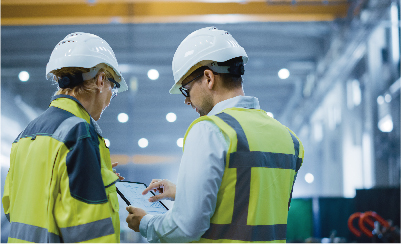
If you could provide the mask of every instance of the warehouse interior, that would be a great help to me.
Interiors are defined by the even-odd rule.
[[[29,122],[46,110],[57,87],[45,78],[46,64],[55,45],[71,32],[88,32],[102,37],[113,49],[130,90],[115,97],[98,122],[109,145],[112,162],[118,162],[117,171],[129,181],[149,183],[153,179],[167,179],[176,182],[182,151],[182,140],[188,127],[199,115],[189,106],[185,105],[183,95],[169,95],[169,89],[174,83],[171,64],[175,51],[182,40],[193,31],[208,26],[214,26],[229,32],[247,52],[249,60],[245,67],[243,88],[246,95],[257,97],[263,110],[297,134],[305,149],[304,161],[296,180],[288,219],[287,242],[391,242],[399,239],[400,213],[400,7],[401,0],[195,0],[186,1],[163,0],[1,0],[1,171],[2,193],[8,169],[12,142]],[[353,213],[374,211],[394,227],[372,235],[350,229],[348,222]],[[141,235],[129,229],[125,221],[125,209],[120,209],[121,242],[147,242]],[[10,226],[2,208],[1,223],[1,242],[6,242]],[[167,205],[173,206],[173,202],[165,201]],[[357,222],[350,224],[358,228]]]

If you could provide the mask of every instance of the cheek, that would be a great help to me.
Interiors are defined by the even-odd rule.
[[[103,109],[104,109],[109,106],[111,97],[111,95],[107,93],[108,94],[105,94],[104,98]]]

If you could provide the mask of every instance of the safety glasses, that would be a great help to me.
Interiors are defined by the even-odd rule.
[[[108,78],[108,79],[112,84],[112,95],[110,100],[114,98],[116,95],[117,97],[118,89],[119,87],[120,89],[120,84],[113,79],[112,78]]]
[[[185,97],[189,97],[190,90],[184,87],[185,86],[189,85],[188,84],[202,76],[203,76],[203,73],[199,75],[190,81],[188,82],[184,85],[179,88],[179,89],[181,92]]]

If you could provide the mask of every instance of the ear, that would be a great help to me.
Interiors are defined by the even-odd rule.
[[[213,90],[213,88],[215,88],[216,77],[213,72],[214,71],[212,71],[208,69],[204,71],[204,76],[205,74],[206,78],[208,89]]]
[[[105,82],[106,76],[104,72],[100,72],[97,77],[96,84],[99,90],[102,90],[105,85]]]

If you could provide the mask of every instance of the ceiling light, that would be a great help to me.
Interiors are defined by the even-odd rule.
[[[380,95],[379,97],[378,95],[377,102],[379,105],[380,105],[384,103],[384,97]]]
[[[169,113],[166,115],[166,119],[168,122],[172,122],[176,121],[176,119],[177,117],[175,113]]]
[[[392,99],[391,95],[390,94],[386,94],[385,97],[385,101],[388,103],[390,103]]]
[[[314,177],[313,174],[309,173],[308,172],[305,176],[305,181],[310,184],[314,181]]]
[[[159,77],[159,72],[155,69],[150,69],[147,74],[149,79],[153,80],[157,80]]]
[[[288,69],[282,68],[284,69],[281,69],[278,73],[279,78],[282,79],[287,79],[290,75],[290,73]]]
[[[118,116],[118,121],[122,123],[126,123],[128,121],[129,117],[126,113],[120,113]]]
[[[28,72],[26,71],[21,71],[18,76],[18,78],[19,78],[21,82],[25,82],[29,80],[30,76]]]
[[[138,141],[138,145],[142,148],[144,148],[148,146],[148,140],[146,138],[142,138]]]
[[[269,112],[266,112],[267,115],[273,118],[274,118],[274,117],[273,113]]]
[[[177,145],[180,147],[183,147],[183,138],[179,138],[177,141]]]
[[[105,138],[104,140],[105,140],[106,147],[108,147],[109,149],[110,145],[110,140],[109,140]]]
[[[388,114],[382,118],[378,123],[378,128],[383,132],[391,132],[393,129],[393,123],[391,115]]]

